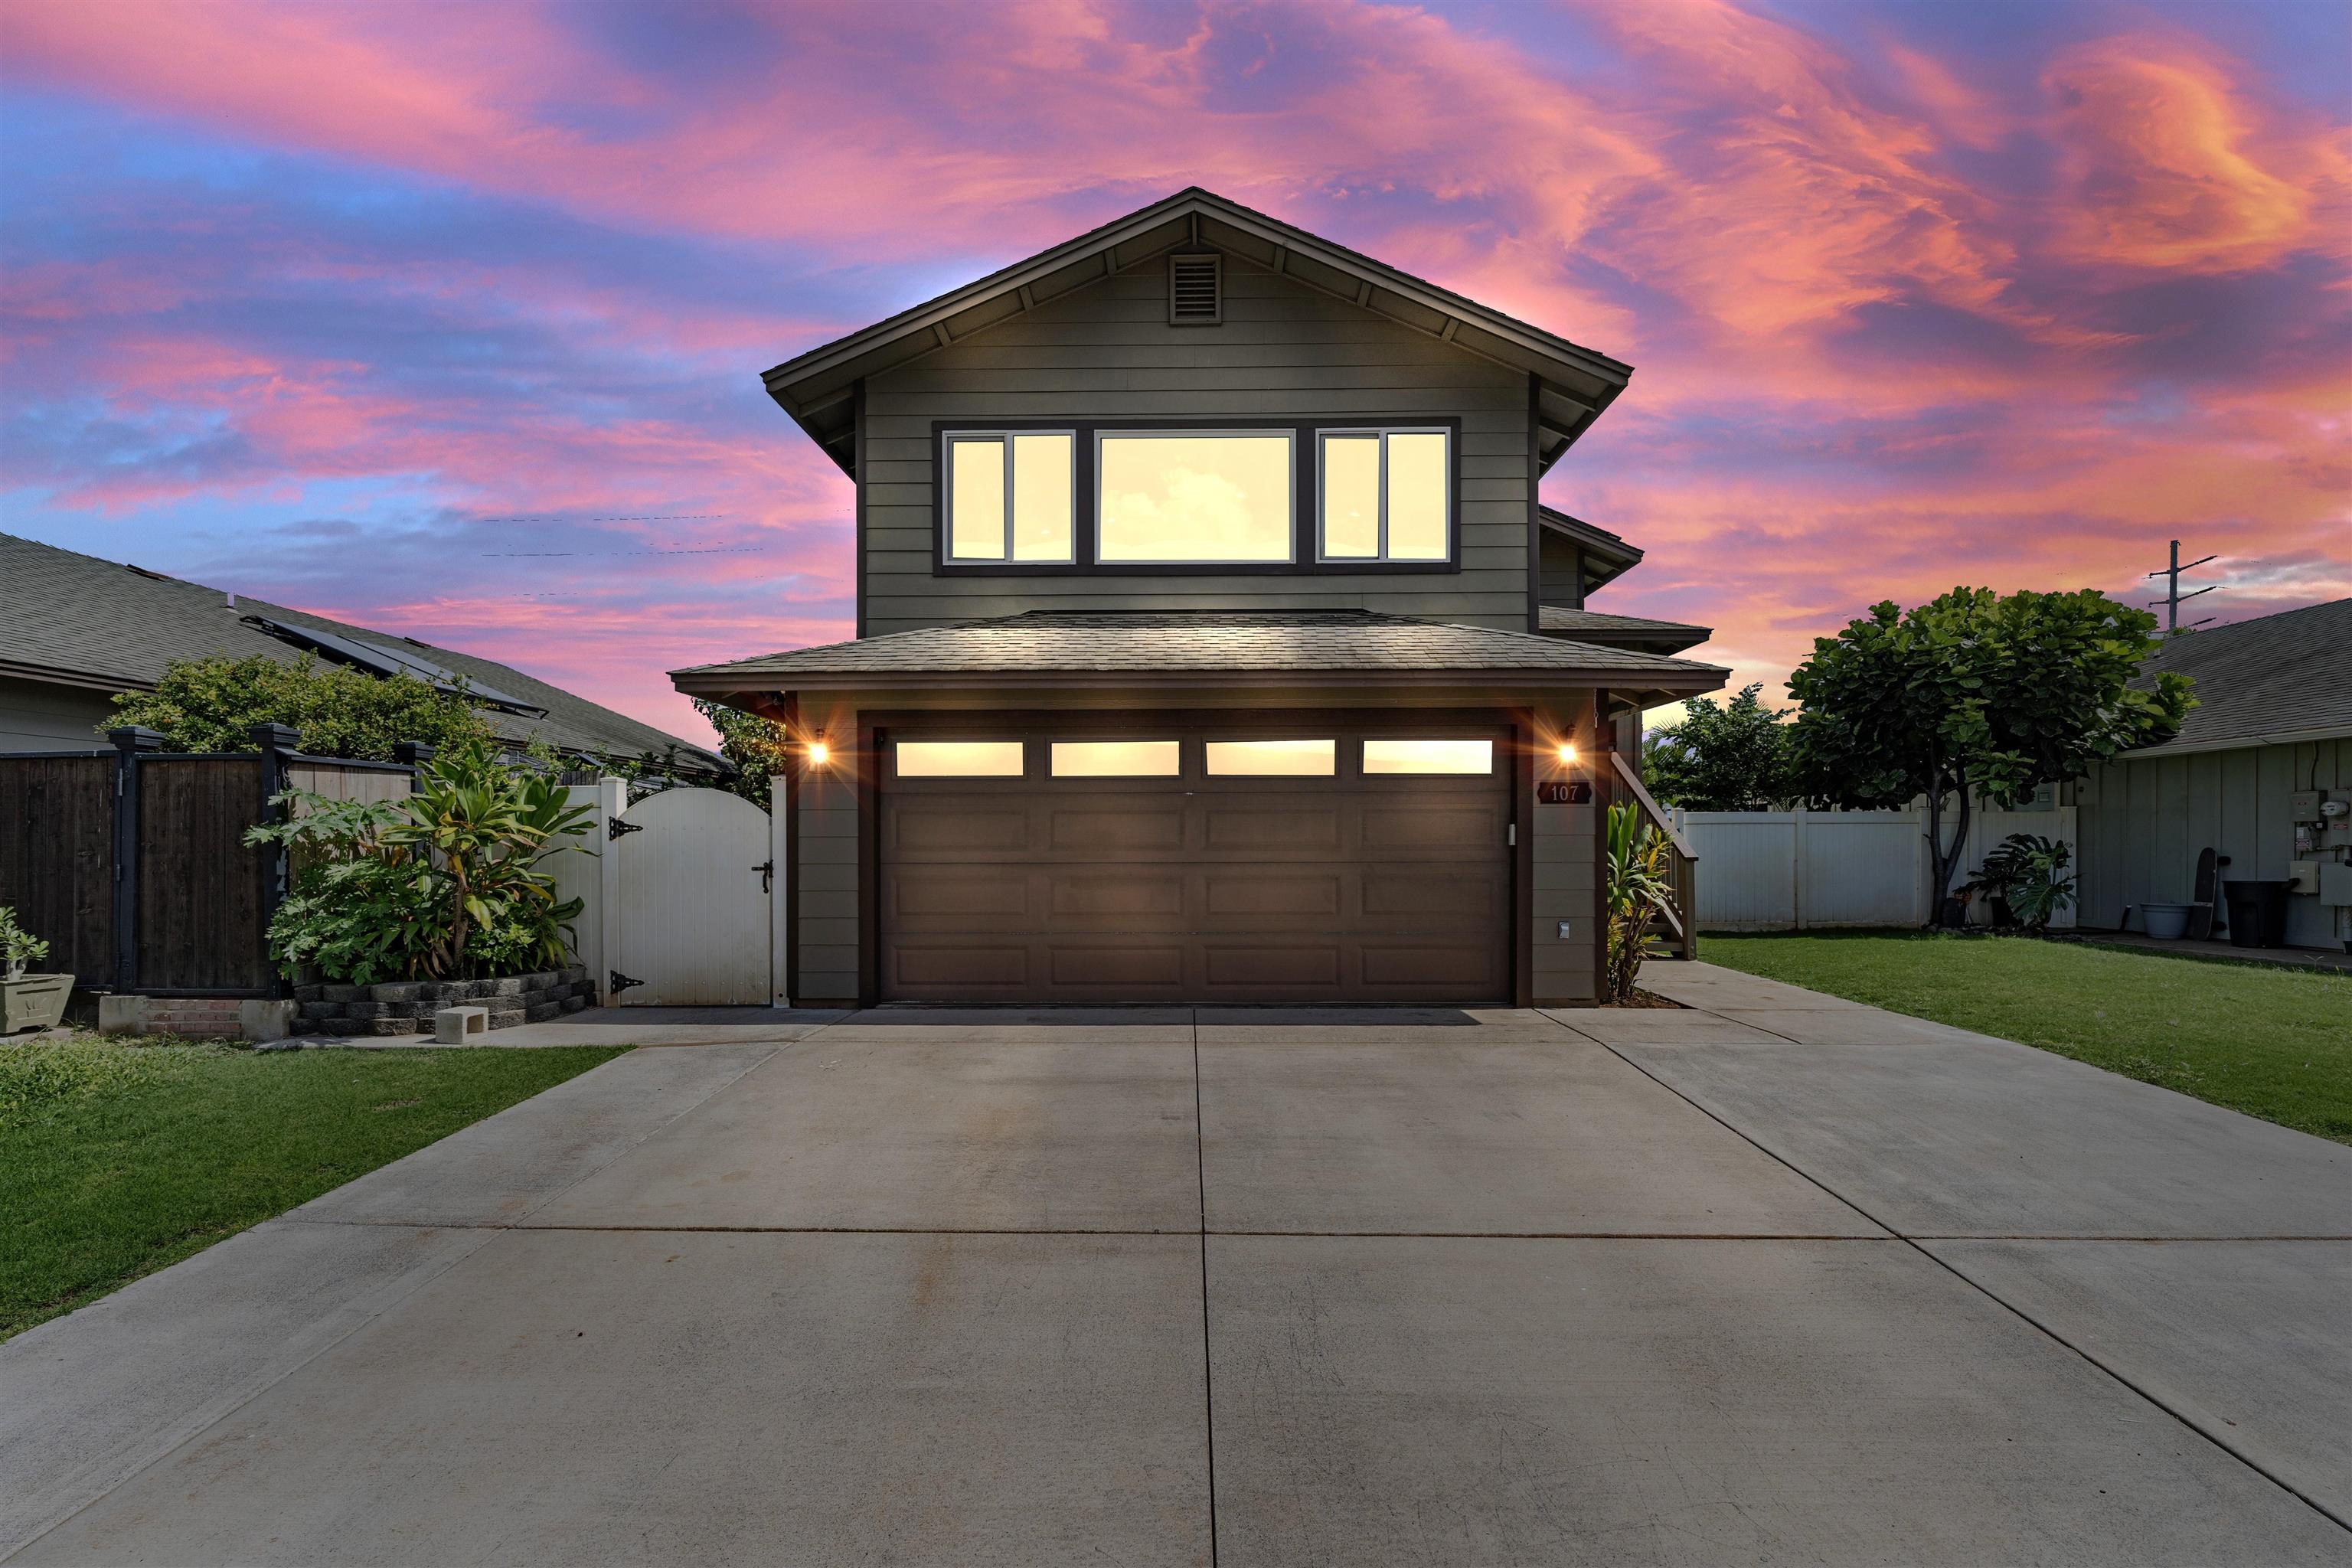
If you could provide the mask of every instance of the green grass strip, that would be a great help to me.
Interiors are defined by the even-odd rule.
[[[2021,1042],[2321,1137],[2352,1144],[2352,975],[2197,960],[2029,938],[1911,932],[1815,932],[1761,935],[1706,934],[1700,944],[1703,960],[1898,1012]]]
[[[76,1040],[0,1046],[0,1339],[14,1334],[154,1271],[620,1055],[620,1048],[324,1050],[262,1054],[212,1046],[148,1046]]]

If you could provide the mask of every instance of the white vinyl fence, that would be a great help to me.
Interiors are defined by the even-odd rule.
[[[1925,811],[1675,812],[1671,815],[1697,854],[1698,927],[1703,930],[1764,931],[1925,924],[1930,914],[1932,869],[1927,847]],[[2011,834],[2024,832],[2058,839],[2078,848],[2074,806],[2030,811],[1979,810],[1972,818],[1966,858],[1953,880],[1956,888],[1980,866],[1985,852]],[[2077,911],[2071,906],[2053,921],[2053,929],[2073,928]],[[1982,921],[1989,912],[1972,906],[1971,920]]]

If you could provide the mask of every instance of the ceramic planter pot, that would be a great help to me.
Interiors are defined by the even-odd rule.
[[[73,984],[74,975],[62,973],[27,973],[13,979],[0,979],[0,1036],[29,1028],[45,1029],[57,1026],[62,1019]]]

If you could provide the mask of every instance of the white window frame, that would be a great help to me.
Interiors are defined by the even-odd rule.
[[[1215,566],[1260,567],[1297,564],[1298,430],[1292,426],[1262,426],[1224,428],[1097,428],[1094,433],[1094,478],[1092,497],[1093,561],[1097,570],[1113,572],[1133,566],[1211,568]],[[1150,559],[1126,557],[1108,559],[1102,549],[1105,524],[1103,444],[1108,440],[1158,439],[1213,439],[1221,437],[1282,438],[1288,453],[1285,467],[1285,553],[1279,557]]]
[[[1076,564],[1080,499],[1076,487],[1078,433],[1075,427],[1049,428],[959,428],[942,432],[938,475],[940,502],[940,560],[946,565],[1045,567]],[[1069,491],[1071,517],[1065,553],[1059,556],[1016,559],[1013,553],[1015,522],[1013,441],[1017,437],[1067,437],[1070,455]],[[953,553],[955,537],[953,447],[957,442],[998,441],[1003,445],[1001,554],[993,557],[960,556]]]
[[[1457,459],[1455,432],[1447,426],[1318,426],[1315,431],[1317,473],[1315,532],[1318,564],[1385,564],[1445,566],[1458,559],[1455,466]],[[1389,437],[1397,435],[1437,435],[1445,440],[1444,465],[1444,549],[1441,555],[1391,558],[1389,549]],[[1379,437],[1377,554],[1332,556],[1328,552],[1325,531],[1325,507],[1328,497],[1325,471],[1327,437]]]

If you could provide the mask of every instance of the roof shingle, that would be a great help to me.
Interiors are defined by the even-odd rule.
[[[544,718],[490,710],[483,717],[500,738],[520,743],[536,737],[565,752],[629,756],[676,749],[681,767],[720,773],[729,766],[712,752],[513,668],[485,658],[239,595],[232,608],[226,592],[0,532],[0,669],[130,689],[152,689],[171,661],[219,655],[238,658],[258,654],[290,665],[301,650],[243,621],[247,615],[336,633],[367,643],[415,650],[452,671],[547,711]]]
[[[1612,673],[1703,690],[1719,685],[1727,671],[1698,662],[1525,633],[1488,629],[1366,611],[1105,613],[1034,611],[1013,616],[884,635],[674,672],[682,689],[719,690],[730,679],[787,686],[794,677],[1119,672],[1149,674],[1436,672]]]
[[[2158,671],[2192,676],[2199,706],[2191,710],[2174,741],[2130,754],[2142,757],[2257,742],[2274,737],[2320,738],[2329,734],[2352,735],[2352,597],[2171,637],[2145,663],[2134,685],[2151,689]]]

